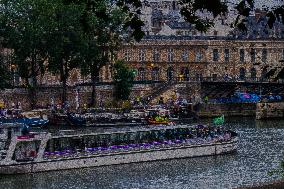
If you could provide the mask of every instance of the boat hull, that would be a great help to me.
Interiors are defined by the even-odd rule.
[[[229,141],[208,144],[192,145],[181,144],[174,146],[166,146],[157,148],[153,148],[140,150],[135,150],[119,152],[104,154],[85,156],[75,158],[44,160],[35,162],[23,163],[18,163],[6,165],[4,164],[0,165],[0,174],[12,174],[31,173],[49,171],[69,169],[82,168],[111,165],[133,163],[161,160],[182,158],[186,158],[204,156],[216,155],[235,152],[237,148],[238,137],[237,137]]]

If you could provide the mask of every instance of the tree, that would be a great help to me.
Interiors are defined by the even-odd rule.
[[[134,71],[129,69],[128,67],[123,61],[119,60],[114,64],[114,97],[118,100],[126,100],[128,99],[133,85],[133,81],[135,76]]]
[[[95,3],[96,10],[92,11],[85,12],[85,23],[89,23],[84,25],[84,33],[85,41],[84,48],[82,48],[82,52],[83,60],[80,65],[81,69],[81,73],[84,75],[89,75],[90,73],[92,84],[92,92],[90,106],[94,106],[96,102],[96,84],[99,80],[99,73],[102,67],[106,65],[111,62],[114,55],[120,44],[123,40],[121,37],[125,30],[123,30],[123,24],[126,17],[124,13],[117,7],[112,7],[111,2],[109,1],[96,1]],[[104,17],[98,13],[106,11],[107,9],[107,15]]]
[[[193,24],[197,30],[201,32],[205,32],[214,25],[214,21],[220,16],[225,16],[228,12],[228,1],[218,0],[177,0],[177,2],[181,7],[181,14],[187,22]],[[129,29],[132,38],[133,36],[138,42],[143,38],[144,34],[142,28],[144,24],[140,17],[142,5],[145,4],[147,7],[147,1],[139,0],[113,0],[112,2],[118,7],[126,14],[128,18],[127,22],[124,23],[124,27]],[[242,30],[246,30],[246,24],[250,13],[254,8],[254,0],[241,0],[233,5],[236,10],[238,15],[235,21],[232,25],[232,27],[236,27]],[[276,20],[284,24],[284,5],[281,6],[275,7],[271,9],[266,8],[268,20],[268,24],[271,29]],[[85,4],[85,10],[96,12],[96,4],[97,0],[64,0],[69,3]],[[86,21],[86,15],[82,15],[81,23],[83,26],[88,25]],[[103,18],[107,18],[107,11],[102,11],[97,13]],[[105,1],[103,0],[98,0],[101,1]]]
[[[45,68],[44,62],[47,60],[47,53],[45,47],[46,33],[45,33],[50,15],[48,11],[52,5],[49,1],[45,0],[21,0],[17,1],[11,0],[6,0],[1,2],[0,6],[2,10],[0,14],[1,31],[0,36],[4,37],[4,45],[8,48],[13,49],[13,59],[19,74],[23,78],[25,82],[25,86],[28,86],[31,107],[34,108],[36,103],[36,99],[37,77],[42,74],[44,74]]]
[[[11,75],[8,69],[7,70],[7,66],[4,65],[3,55],[2,57],[0,54],[0,89],[6,88],[11,86],[10,85],[9,83],[11,80]]]
[[[48,69],[53,73],[60,75],[60,80],[62,83],[62,102],[65,102],[67,98],[67,81],[69,76],[69,72],[73,69],[78,67],[81,60],[80,50],[83,44],[83,35],[82,30],[80,26],[80,21],[83,9],[83,6],[79,5],[70,4],[68,5],[64,4],[62,0],[53,0],[53,14],[49,19],[51,23],[50,26],[51,26],[48,30],[48,38],[51,40],[47,41],[49,60]]]

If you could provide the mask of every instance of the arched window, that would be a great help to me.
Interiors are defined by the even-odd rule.
[[[159,79],[159,68],[158,67],[154,67],[152,70],[152,80],[154,81],[158,81]]]
[[[266,77],[268,70],[267,72],[267,67],[266,67],[262,70],[261,75],[261,80],[264,80],[268,78],[266,78],[267,76]]]
[[[246,72],[244,68],[240,68],[240,73],[239,78],[242,80],[244,80],[246,76]]]
[[[138,78],[136,78],[140,81],[141,81],[145,80],[145,69],[143,68],[139,68],[138,71]]]
[[[174,79],[174,69],[171,67],[170,66],[167,70],[167,80],[170,81]]]
[[[180,71],[180,75],[182,76],[182,80],[188,81],[189,79],[189,69],[186,67],[182,67]]]
[[[255,68],[251,68],[250,72],[251,74],[251,79],[255,80],[256,78],[256,69]]]

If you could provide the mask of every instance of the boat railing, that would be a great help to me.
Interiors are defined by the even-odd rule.
[[[51,159],[74,158],[89,156],[98,155],[111,154],[133,152],[142,151],[140,152],[152,150],[167,149],[181,147],[186,147],[193,146],[191,147],[202,145],[212,145],[212,144],[235,141],[233,138],[229,137],[222,136],[222,137],[207,139],[203,138],[194,138],[179,140],[180,139],[169,140],[165,140],[161,142],[155,141],[148,143],[131,144],[125,145],[115,145],[107,147],[100,147],[80,149],[72,150],[68,150],[49,152],[48,151],[44,152],[43,159],[47,160]]]

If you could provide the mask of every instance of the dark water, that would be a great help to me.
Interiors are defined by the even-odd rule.
[[[284,120],[278,120],[262,122],[260,121],[255,121],[251,118],[237,118],[226,120],[226,126],[235,130],[239,133],[240,137],[238,152],[235,154],[210,157],[192,158],[161,161],[131,164],[72,170],[51,172],[26,175],[0,176],[0,188],[7,189],[68,189],[129,189],[204,189],[211,188],[209,189],[234,188],[240,186],[251,185],[257,182],[263,182],[273,180],[279,178],[276,176],[268,176],[268,171],[274,168],[277,168],[284,152]]]

